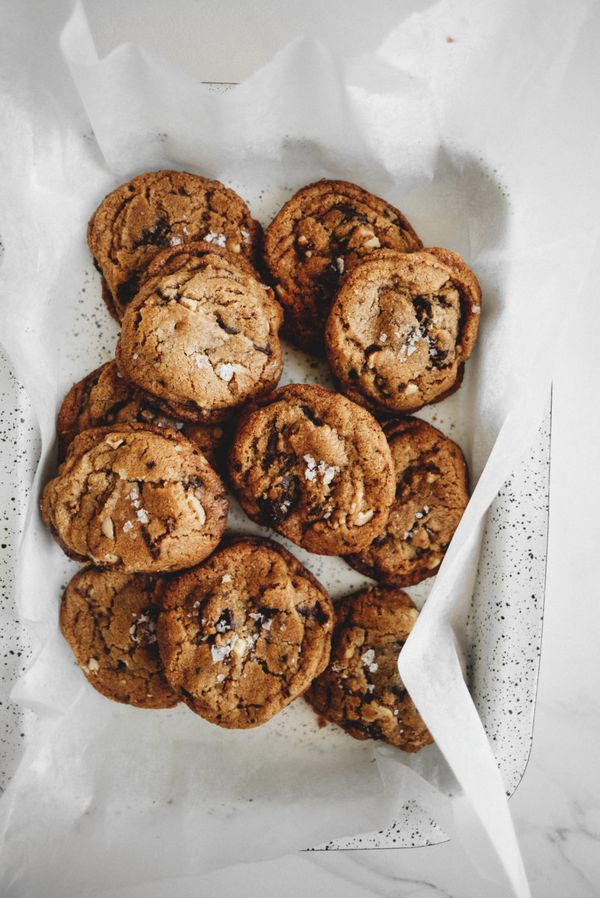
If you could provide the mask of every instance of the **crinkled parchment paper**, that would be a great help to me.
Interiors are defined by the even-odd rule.
[[[134,45],[120,46],[100,61],[82,9],[61,3],[3,4],[0,120],[2,125],[0,200],[2,339],[30,396],[44,447],[19,552],[18,611],[37,639],[36,660],[14,689],[15,699],[38,713],[27,734],[25,756],[0,804],[3,861],[0,882],[5,896],[101,895],[104,888],[182,876],[240,861],[273,856],[331,838],[384,827],[409,795],[431,810],[445,831],[467,840],[477,861],[490,871],[499,858],[517,896],[529,895],[499,771],[463,679],[460,649],[486,509],[534,435],[565,332],[577,335],[572,311],[585,288],[598,238],[598,111],[586,108],[586,82],[600,79],[590,19],[599,13],[592,3],[443,2],[405,20],[374,55],[341,60],[313,41],[297,40],[241,85],[219,94]],[[221,179],[239,190],[265,225],[283,200],[302,184],[322,176],[354,180],[400,206],[427,244],[447,246],[464,255],[480,277],[484,295],[480,339],[460,392],[427,414],[461,443],[470,463],[474,494],[415,629],[399,661],[402,676],[438,743],[414,758],[373,744],[355,742],[332,728],[318,729],[311,711],[300,700],[264,727],[248,732],[220,731],[180,707],[157,714],[108,703],[85,683],[57,629],[57,607],[62,587],[73,570],[41,526],[35,501],[54,464],[54,419],[59,402],[72,381],[112,355],[117,330],[103,308],[85,242],[86,220],[106,191],[139,171],[166,166],[183,168]],[[293,550],[339,596],[363,581],[341,563]],[[288,349],[286,379],[328,382],[324,366],[311,367],[303,354]],[[232,524],[255,530],[235,511]]]

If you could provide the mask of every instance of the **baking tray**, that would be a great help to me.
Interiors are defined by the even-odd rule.
[[[531,748],[542,631],[548,530],[551,421],[551,396],[532,447],[498,494],[488,511],[477,575],[466,627],[465,655],[467,681],[502,774],[508,796],[514,793],[525,771]],[[0,669],[0,788],[4,790],[22,754],[27,711],[9,700],[11,687],[28,665],[32,654],[28,633],[18,618],[14,602],[14,570],[17,547],[32,480],[40,451],[38,435],[25,390],[14,377],[9,360],[0,347],[0,580],[2,587],[0,606],[0,630],[3,645]],[[81,292],[88,296],[76,304],[73,325],[81,335],[82,357],[69,360],[75,376],[82,376],[110,356],[116,328],[101,309],[99,275],[90,268]],[[387,830],[328,842],[319,848],[330,850],[421,847],[446,841],[446,835],[416,802],[404,804],[394,824]],[[328,384],[327,367],[314,362],[307,368],[306,357],[289,347],[285,348],[285,382],[299,380]],[[417,413],[461,444],[467,437],[455,429],[453,407],[456,396]],[[324,560],[293,547],[295,553],[319,577]],[[348,569],[340,582],[336,597],[365,579]],[[407,589],[420,608],[434,580]],[[230,524],[244,531],[248,522],[234,510]],[[98,316],[89,317],[89,295],[98,297]],[[233,84],[208,83],[210,91],[226,92]]]

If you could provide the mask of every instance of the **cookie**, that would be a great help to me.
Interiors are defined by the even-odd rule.
[[[122,185],[105,197],[89,221],[87,235],[89,248],[105,285],[104,295],[111,313],[120,321],[127,306],[137,291],[141,274],[155,253],[162,248],[202,240],[209,242],[252,260],[257,258],[262,239],[262,230],[239,195],[219,182],[186,172],[164,170],[141,174]]]
[[[75,437],[56,477],[45,486],[41,501],[42,518],[68,556],[80,561],[90,560],[99,566],[130,572],[149,572],[178,570],[201,562],[217,545],[226,526],[228,503],[222,482],[196,447],[176,431],[135,424],[117,424],[88,430]]]
[[[140,274],[140,287],[147,281],[154,277],[176,273],[194,263],[208,254],[221,257],[234,264],[246,274],[260,280],[258,272],[252,263],[244,256],[240,254],[235,254],[213,243],[205,241],[193,241],[188,243],[161,250],[154,255]]]
[[[320,387],[295,384],[280,388],[261,406],[247,412],[242,418],[233,440],[229,460],[229,474],[243,509],[257,523],[271,527],[311,552],[327,555],[347,554],[365,548],[384,529],[394,496],[395,482],[391,454],[381,427],[369,413],[340,395]]]
[[[156,637],[156,623],[167,581],[165,577],[110,571],[88,567],[75,575],[67,586],[63,596],[60,612],[60,628],[87,679],[95,689],[112,700],[144,708],[167,708],[178,704],[178,696],[165,678]]]
[[[285,204],[266,231],[264,247],[264,262],[275,285],[276,293],[286,312],[286,335],[305,350],[323,353],[323,331],[332,301],[345,273],[359,261],[381,247],[410,252],[421,249],[422,243],[403,214],[384,200],[351,183],[325,179],[304,187]]]
[[[293,556],[279,545],[268,540],[241,539],[220,550],[194,570],[176,577],[167,591],[157,627],[158,641],[166,675],[173,687],[193,711],[212,723],[228,728],[249,728],[265,723],[307,689],[312,681],[327,665],[334,614],[330,599],[321,585]]]
[[[447,250],[435,248],[421,252],[406,254],[387,251],[374,254],[349,273],[335,299],[327,323],[325,336],[328,359],[344,393],[350,398],[375,412],[387,415],[396,415],[416,410],[429,403],[441,400],[461,384],[464,364],[473,350],[477,335],[481,304],[481,291],[475,276],[458,255]]]
[[[207,246],[184,254],[180,264],[176,259],[168,260],[145,282],[125,313],[116,353],[119,370],[125,379],[144,391],[167,414],[183,420],[212,423],[224,420],[234,408],[251,398],[270,392],[278,381],[282,370],[282,354],[278,334],[282,320],[282,311],[269,288],[241,266],[231,253],[215,253]]]
[[[311,686],[305,697],[318,714],[338,725],[354,738],[382,740],[408,752],[415,752],[434,741],[400,679],[397,666],[398,656],[418,616],[418,612],[408,595],[395,588],[373,586],[336,603],[335,608],[336,619],[329,665]]]
[[[347,561],[357,570],[379,581],[400,586],[413,585],[436,573],[468,502],[468,475],[466,463],[461,448],[434,427],[416,418],[407,417],[384,426],[396,472],[396,495],[385,529],[370,545],[359,553],[348,556]]]
[[[222,462],[224,431],[223,426],[177,421],[164,415],[162,411],[150,404],[146,395],[124,380],[119,374],[114,360],[99,367],[73,386],[66,395],[58,413],[57,426],[60,460],[64,459],[68,447],[77,434],[90,428],[121,423],[140,423],[163,428],[168,427],[179,431],[196,445],[214,468],[218,469]]]

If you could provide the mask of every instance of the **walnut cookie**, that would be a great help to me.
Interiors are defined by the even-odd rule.
[[[432,738],[402,682],[398,673],[397,658],[417,619],[418,612],[409,596],[398,589],[374,586],[338,601],[335,606],[336,622],[333,636],[331,657],[328,667],[313,683],[305,697],[318,714],[338,725],[354,738],[383,740],[407,752],[415,752],[432,743]]]
[[[42,518],[59,544],[70,557],[80,561],[92,560],[96,565],[131,572],[150,572],[178,570],[198,563],[215,549],[225,529],[228,503],[222,482],[196,447],[176,431],[132,424],[117,424],[88,430],[75,437],[56,477],[47,483],[40,503]]]
[[[254,261],[257,257],[262,240],[262,227],[252,217],[248,207],[238,194],[217,181],[181,171],[162,170],[142,174],[121,185],[105,197],[89,221],[87,235],[90,250],[103,279],[103,296],[113,316],[120,321],[127,306],[137,291],[142,273],[156,252],[162,248],[201,240],[212,243]]]
[[[229,474],[243,509],[257,523],[272,527],[295,543],[312,552],[329,555],[347,554],[365,548],[384,529],[394,496],[395,482],[391,454],[381,427],[370,414],[344,397],[321,387],[296,384],[280,388],[260,404],[243,415],[233,440],[229,460]]]
[[[214,252],[210,245],[204,244],[155,262],[156,275],[147,279],[125,313],[116,353],[119,370],[125,379],[142,390],[167,414],[183,420],[212,423],[224,420],[234,408],[251,398],[270,392],[278,382],[282,369],[282,354],[278,334],[282,320],[282,311],[271,290],[257,279],[249,266],[241,266],[235,256],[223,251]]]
[[[178,704],[179,697],[166,680],[160,658],[156,636],[156,621],[167,582],[166,577],[130,573],[87,567],[75,575],[65,589],[60,610],[60,624],[61,630],[86,678],[95,689],[112,700],[143,708],[167,708]]]
[[[462,379],[464,364],[473,351],[477,335],[481,304],[481,291],[475,276],[458,255],[445,249],[433,248],[408,254],[385,251],[374,254],[352,270],[344,281],[333,303],[326,326],[325,341],[330,365],[344,392],[349,398],[382,415],[397,415],[416,410],[429,403],[439,401],[458,388]]]
[[[61,405],[57,419],[57,432],[59,444],[59,458],[63,460],[69,445],[77,434],[90,428],[125,423],[136,423],[164,428],[168,427],[179,431],[197,446],[213,467],[217,470],[221,462],[221,451],[224,438],[223,426],[178,421],[164,415],[161,410],[150,404],[148,397],[123,379],[118,372],[116,362],[112,360],[96,369],[71,387]]]
[[[422,248],[422,243],[403,214],[386,201],[349,182],[324,179],[302,188],[284,205],[265,232],[264,261],[286,314],[286,334],[301,347],[312,352],[323,354],[323,331],[331,303],[345,273],[361,260],[382,247],[410,253]]]
[[[369,546],[360,552],[346,557],[349,564],[357,570],[379,581],[404,587],[416,584],[437,572],[468,502],[468,474],[465,459],[458,445],[432,426],[417,418],[407,417],[384,425],[396,472],[396,495],[385,529]]]
[[[305,690],[328,662],[334,614],[330,599],[316,579],[288,552],[279,545],[268,540],[240,539],[214,553],[206,562],[189,572],[175,577],[165,596],[157,627],[158,641],[166,675],[173,687],[193,711],[211,722],[227,728],[249,728],[265,723]]]

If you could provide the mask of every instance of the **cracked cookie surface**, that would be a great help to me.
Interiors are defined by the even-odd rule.
[[[422,243],[403,214],[384,200],[349,182],[324,179],[301,189],[284,205],[266,231],[264,249],[264,260],[276,289],[276,293],[286,312],[286,334],[301,347],[313,352],[323,353],[323,331],[332,301],[345,273],[361,260],[380,247],[406,252],[422,249]]]
[[[201,562],[217,545],[226,526],[228,503],[222,482],[201,453],[189,440],[174,431],[133,424],[118,424],[84,431],[74,439],[56,477],[46,485],[40,503],[43,520],[62,549],[77,561],[92,560],[96,565],[132,572],[149,572],[178,570]]]
[[[252,260],[256,259],[262,239],[262,230],[239,195],[219,182],[185,172],[163,170],[142,174],[121,185],[105,197],[89,221],[87,235],[89,248],[103,279],[103,295],[111,312],[119,321],[136,292],[144,270],[156,252],[162,248],[203,240]]]
[[[174,688],[193,711],[211,722],[227,728],[250,728],[266,722],[304,691],[328,663],[334,612],[329,596],[315,578],[288,552],[270,540],[240,539],[213,554],[208,560],[194,570],[175,577],[166,594],[157,627],[158,641],[166,675]]]
[[[63,400],[57,417],[57,432],[59,440],[59,457],[63,460],[69,445],[77,434],[90,428],[125,423],[136,423],[164,428],[169,428],[179,431],[196,445],[215,469],[222,465],[222,453],[224,438],[224,428],[218,425],[176,421],[151,404],[147,396],[121,377],[114,360],[99,367],[73,386]]]
[[[416,418],[408,417],[384,426],[396,471],[396,494],[385,529],[367,548],[358,553],[345,557],[351,566],[374,579],[399,586],[411,586],[435,574],[441,565],[443,558],[468,502],[468,474],[465,459],[459,446],[432,426]]]
[[[292,541],[317,554],[339,555],[365,548],[383,530],[394,495],[395,484],[391,454],[381,427],[368,412],[338,394],[317,386],[295,384],[280,388],[259,407],[245,412],[234,437],[229,460],[230,477],[244,511],[257,523],[274,528]]]
[[[418,611],[407,594],[395,588],[374,586],[339,601],[335,606],[336,619],[330,661],[325,671],[316,679],[305,696],[318,714],[337,724],[354,738],[383,740],[408,752],[415,752],[434,741],[406,690],[398,672],[397,658],[418,616]]]
[[[156,266],[157,274],[146,281],[124,315],[116,356],[120,373],[130,382],[148,394],[167,414],[186,420],[215,423],[226,418],[234,408],[247,400],[272,390],[282,373],[282,354],[278,334],[282,320],[282,311],[271,290],[263,284],[230,253],[213,251],[207,244],[193,252],[177,254]]]
[[[387,251],[374,254],[349,273],[335,299],[327,322],[325,336],[328,359],[344,393],[355,401],[376,412],[394,415],[416,410],[427,404],[444,398],[460,385],[464,363],[471,354],[476,340],[481,304],[481,291],[475,276],[458,255],[447,250],[434,248],[422,252],[405,254]]]
[[[165,678],[156,637],[156,622],[167,583],[166,577],[110,571],[89,567],[76,574],[65,589],[60,610],[60,624],[61,630],[86,678],[95,689],[112,700],[144,708],[167,708],[178,704],[179,697]]]

